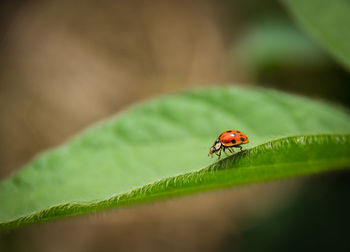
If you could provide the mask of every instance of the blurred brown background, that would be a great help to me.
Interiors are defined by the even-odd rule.
[[[274,1],[243,1],[235,0],[215,1],[211,0],[197,1],[107,1],[77,0],[23,1],[17,0],[1,2],[0,51],[0,178],[4,178],[19,168],[41,151],[59,145],[89,125],[113,114],[132,104],[156,96],[197,86],[233,84],[269,86],[284,90],[329,100],[348,106],[349,78],[345,71],[313,44],[316,49],[317,61],[286,62],[279,60],[244,64],[244,56],[251,50],[239,48],[252,31],[266,20],[275,17],[297,30],[281,5]],[[301,180],[288,180],[200,194],[81,217],[53,221],[47,224],[33,226],[0,235],[0,251],[152,251],[156,250],[187,251],[209,251],[224,250],[227,233],[239,233],[245,223],[284,202],[285,195],[295,195],[302,184]]]

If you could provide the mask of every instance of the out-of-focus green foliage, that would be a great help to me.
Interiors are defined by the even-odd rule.
[[[235,48],[234,53],[235,59],[246,67],[248,71],[262,71],[267,68],[286,67],[318,67],[328,63],[326,57],[322,54],[321,50],[317,47],[299,31],[294,26],[283,20],[277,19],[265,19],[265,21],[261,21],[248,29],[242,39]]]
[[[349,71],[350,67],[350,34],[349,30],[350,24],[350,1],[346,0],[307,0],[309,1],[301,0],[282,0],[300,25],[339,61],[345,65]]]
[[[0,184],[0,228],[7,228],[72,215],[120,206],[220,187],[312,173],[344,167],[349,164],[350,144],[350,118],[347,111],[337,107],[299,97],[265,89],[247,89],[227,87],[188,92],[150,101],[130,109],[121,114],[86,131],[59,148],[45,153],[36,158],[24,168]],[[207,167],[213,160],[207,157],[209,147],[221,132],[230,129],[242,130],[249,137],[250,143],[245,148],[253,148]]]

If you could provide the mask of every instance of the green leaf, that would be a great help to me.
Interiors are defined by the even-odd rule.
[[[345,167],[350,164],[350,117],[346,111],[338,107],[300,97],[269,90],[226,87],[193,91],[166,97],[138,105],[107,121],[94,126],[60,147],[42,154],[16,173],[0,184],[0,228],[4,229],[61,217],[127,205],[215,188],[313,173]],[[244,146],[248,151],[239,153],[209,166],[214,160],[207,156],[209,148],[220,133],[229,129],[241,130],[249,137],[250,143]]]
[[[307,0],[309,1],[301,0],[282,0],[293,15],[298,23],[315,39],[339,61],[342,63],[350,70],[350,34],[349,30],[350,24],[350,1],[346,0]]]
[[[327,59],[318,47],[315,47],[314,43],[303,34],[293,25],[283,20],[270,18],[265,20],[260,21],[247,30],[246,34],[244,34],[234,50],[235,61],[238,61],[249,70],[255,72],[262,71],[265,69],[271,68],[275,69],[279,66],[289,67],[296,66],[306,68],[319,67],[327,64]]]

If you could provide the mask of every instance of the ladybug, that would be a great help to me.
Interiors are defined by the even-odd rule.
[[[236,148],[240,148],[240,151],[242,151],[242,147],[241,144],[244,144],[249,143],[247,136],[243,133],[239,131],[233,130],[229,130],[220,134],[219,136],[210,149],[208,156],[210,155],[213,156],[214,152],[219,158],[217,159],[220,159],[221,155],[221,149],[223,150],[227,157],[227,152],[226,154],[225,149],[227,149],[232,153],[234,152],[232,148],[234,147]]]

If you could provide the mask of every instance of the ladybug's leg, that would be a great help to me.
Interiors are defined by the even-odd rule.
[[[221,148],[219,151],[215,153],[218,157],[218,161],[221,157]]]
[[[234,146],[241,149],[239,150],[242,151],[242,146],[238,145]]]
[[[228,148],[228,150],[232,153],[234,153],[234,150],[232,148],[233,147]]]
[[[227,148],[223,147],[223,152],[224,152],[227,157],[228,155],[225,151],[225,149]]]

